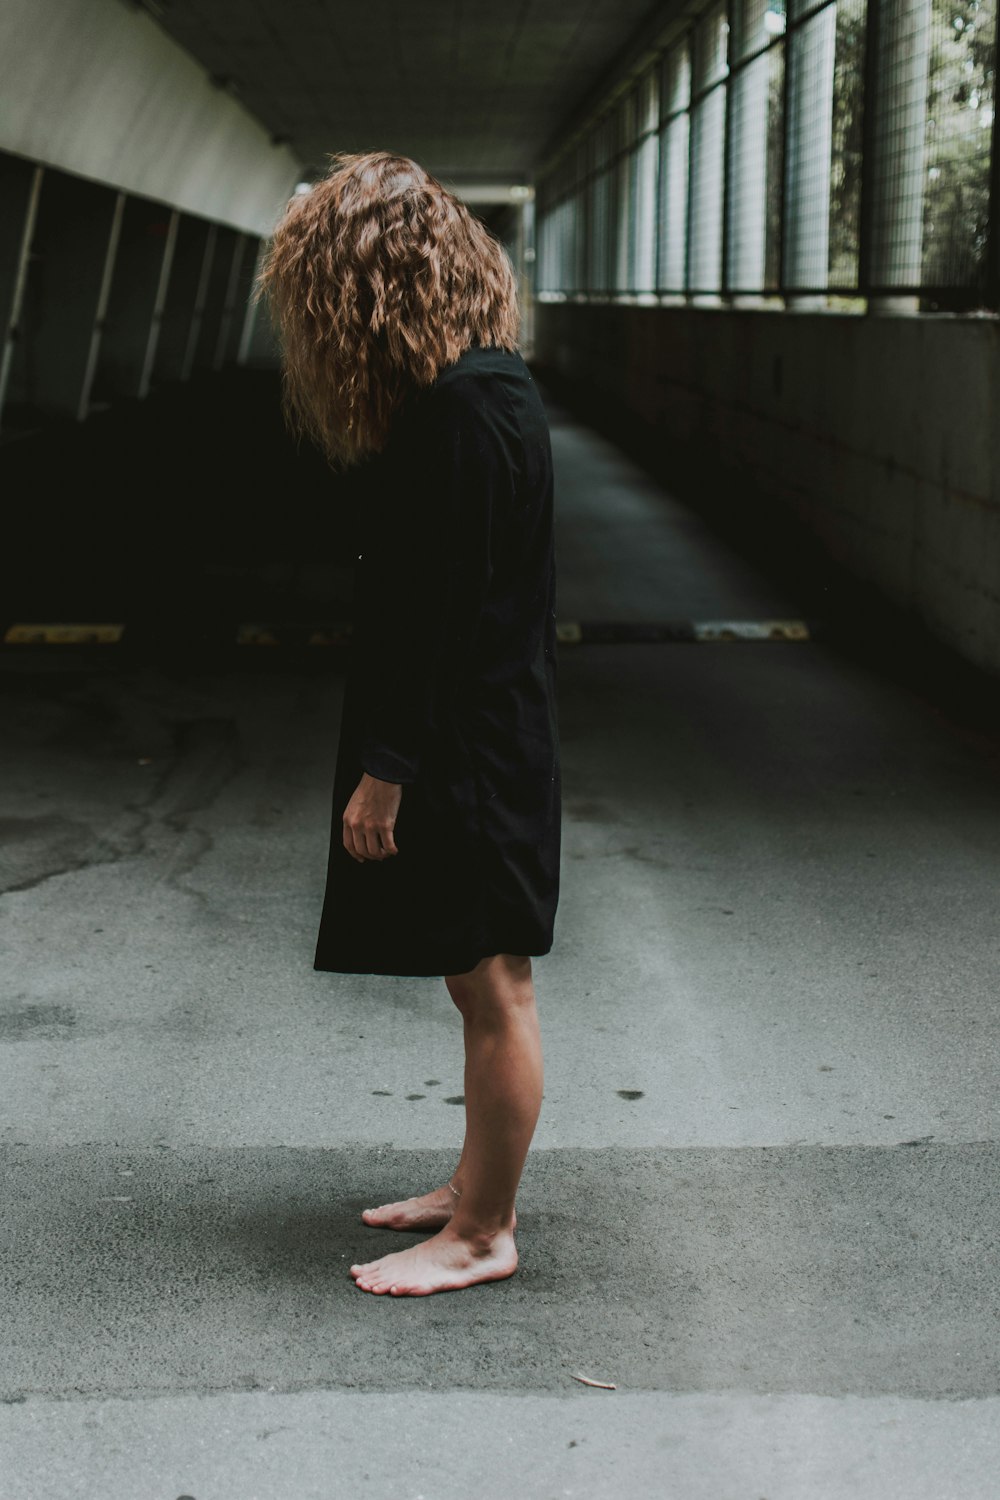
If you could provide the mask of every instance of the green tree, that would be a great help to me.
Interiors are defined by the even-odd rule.
[[[930,287],[980,287],[985,279],[990,200],[990,161],[996,77],[996,0],[932,0],[932,29],[926,127],[925,192],[923,210],[923,281]]]

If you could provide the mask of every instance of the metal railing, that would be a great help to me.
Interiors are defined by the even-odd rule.
[[[1000,309],[1000,151],[995,106],[997,63],[997,0],[787,0],[746,0],[716,0],[636,79],[568,142],[538,183],[539,295],[605,298],[768,299],[801,305],[864,306],[864,299],[909,299],[922,309]]]

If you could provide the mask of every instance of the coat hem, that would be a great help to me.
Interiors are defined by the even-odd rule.
[[[488,945],[477,951],[475,956],[465,955],[453,962],[435,967],[420,966],[381,966],[355,961],[356,966],[340,965],[323,961],[317,956],[313,963],[313,971],[322,972],[364,975],[368,974],[392,977],[442,977],[466,973],[475,968],[482,959],[504,952],[532,957],[546,956],[551,950],[552,942],[545,946],[536,943],[529,945],[521,943]]]

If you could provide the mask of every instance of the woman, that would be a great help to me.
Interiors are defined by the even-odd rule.
[[[466,1135],[453,1177],[429,1193],[362,1212],[363,1222],[378,1228],[436,1231],[414,1247],[350,1268],[359,1289],[375,1293],[422,1295],[508,1277],[516,1270],[514,1198],[541,1104],[543,1069],[530,957],[550,951],[558,896],[561,789],[557,724],[551,457],[545,411],[517,348],[516,283],[505,251],[468,209],[414,162],[386,153],[334,157],[327,177],[292,202],[277,230],[259,281],[271,296],[283,337],[286,413],[294,429],[312,436],[336,467],[356,466],[355,516],[357,551],[354,630],[334,781],[334,823],[314,968],[333,972],[441,976],[464,1021]]]

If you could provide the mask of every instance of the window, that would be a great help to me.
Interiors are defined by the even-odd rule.
[[[539,287],[610,297],[639,293],[690,297],[765,294],[817,299],[898,293],[922,296],[925,306],[1000,305],[1000,235],[994,225],[1000,172],[993,160],[998,0],[730,0],[717,0],[610,103],[548,173],[538,199],[545,235]]]
[[[716,4],[695,27],[690,138],[690,166],[688,273],[688,288],[697,293],[716,292],[722,287],[723,209],[726,91],[728,26],[724,6]]]
[[[683,292],[686,285],[690,118],[689,113],[691,77],[689,40],[685,38],[667,52],[664,60],[661,85],[661,124],[659,140],[658,230],[658,290],[673,293]]]
[[[735,9],[732,41],[732,77],[729,89],[726,286],[732,291],[747,292],[776,289],[779,283],[782,190],[785,0],[743,0]]]

